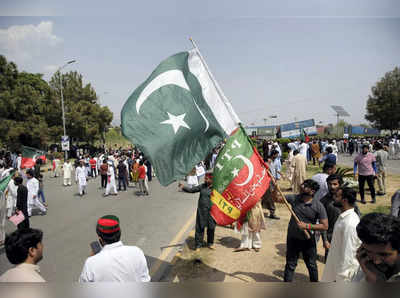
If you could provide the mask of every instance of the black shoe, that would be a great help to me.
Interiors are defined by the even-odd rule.
[[[365,200],[361,200],[362,205],[363,204],[366,204],[366,201]]]
[[[371,203],[375,204],[376,202],[376,200],[371,200]]]
[[[279,217],[274,214],[270,214],[269,218],[273,219],[278,220],[281,218]]]

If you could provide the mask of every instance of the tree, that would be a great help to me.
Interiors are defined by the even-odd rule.
[[[21,144],[44,149],[51,143],[59,143],[63,134],[60,83],[61,78],[64,97],[66,125],[67,135],[79,141],[92,144],[97,140],[101,139],[105,143],[105,133],[113,118],[112,112],[106,107],[102,107],[98,104],[96,92],[90,84],[84,85],[82,75],[76,72],[72,72],[65,74],[56,73],[48,84],[42,77],[42,74],[35,74],[23,72],[18,72],[17,66],[12,62],[8,62],[6,58],[0,54],[0,143],[7,146],[13,150],[18,150]]]
[[[79,142],[84,142],[92,144],[97,140],[101,139],[104,144],[105,140],[105,132],[113,119],[113,115],[108,107],[101,107],[98,103],[98,97],[93,87],[89,84],[84,85],[82,75],[74,71],[64,74],[56,73],[51,79],[49,83],[54,93],[59,111],[61,112],[61,100],[60,79],[61,79],[64,102],[67,135],[74,138]],[[55,118],[55,122],[61,121],[61,115]]]
[[[400,70],[397,66],[393,71],[387,72],[384,77],[371,88],[372,94],[368,96],[367,107],[367,112],[365,116],[365,119],[371,122],[373,127],[380,129],[386,129],[392,132],[400,127]]]
[[[51,92],[47,82],[43,80],[41,74],[34,74],[23,72],[18,72],[16,65],[12,62],[8,62],[4,56],[0,56],[0,137],[1,143],[7,145],[12,149],[17,150],[21,145],[28,145],[40,148],[48,141],[48,127],[44,116],[46,112],[45,107],[45,103]]]

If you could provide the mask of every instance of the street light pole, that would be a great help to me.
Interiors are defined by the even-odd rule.
[[[63,130],[63,135],[66,136],[66,132],[65,117],[64,101],[63,96],[63,90],[62,81],[61,70],[66,67],[66,66],[75,62],[76,62],[76,60],[72,60],[70,61],[69,61],[58,69],[57,71],[59,74],[60,92],[61,96],[62,112]],[[68,156],[68,155],[67,151],[63,151],[65,152],[65,160],[67,160]]]

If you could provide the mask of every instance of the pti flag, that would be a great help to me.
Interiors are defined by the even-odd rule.
[[[33,168],[36,162],[36,159],[39,158],[43,160],[44,163],[46,161],[45,152],[41,150],[34,148],[26,146],[22,146],[22,155],[21,168]]]
[[[310,140],[310,139],[307,133],[303,127],[300,132],[300,137],[303,142],[307,142],[307,144]]]
[[[139,86],[128,99],[121,112],[121,124],[123,135],[139,148],[154,166],[160,183],[165,186],[187,175],[198,162],[202,161],[213,148],[233,132],[238,126],[239,120],[232,107],[223,94],[197,49],[176,54],[161,62],[144,83]]]
[[[219,225],[225,225],[230,224],[238,220],[243,220],[247,213],[259,200],[268,188],[270,184],[270,177],[268,173],[268,167],[263,160],[255,148],[250,142],[249,138],[241,125],[234,134],[227,140],[226,144],[219,154],[216,160],[213,176],[213,189],[211,197],[213,204],[211,210],[211,215]]]

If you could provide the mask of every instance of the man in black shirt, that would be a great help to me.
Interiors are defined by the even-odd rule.
[[[202,185],[191,187],[193,188],[185,187],[183,184],[179,183],[178,186],[182,191],[190,193],[200,192],[200,196],[199,198],[196,217],[195,236],[195,250],[199,251],[203,244],[204,232],[205,228],[207,228],[207,247],[211,249],[215,249],[214,242],[214,236],[216,224],[213,218],[210,213],[212,203],[210,198],[212,190],[212,173],[208,172],[205,176],[205,183],[201,184]]]
[[[287,237],[286,266],[285,265],[284,280],[286,282],[291,282],[296,268],[299,255],[302,251],[303,258],[309,272],[310,282],[318,282],[318,272],[316,260],[317,256],[316,243],[314,231],[325,231],[328,227],[328,221],[325,209],[321,203],[317,200],[313,200],[314,194],[318,191],[319,187],[318,183],[310,179],[307,179],[301,184],[300,193],[299,195],[290,195],[286,196],[286,200],[292,205],[292,209],[299,219],[299,222],[292,216],[289,223]],[[310,239],[306,239],[305,230],[311,235]],[[318,220],[320,224],[316,224]]]
[[[334,226],[338,218],[342,211],[339,207],[334,206],[334,199],[338,190],[343,184],[343,180],[341,176],[336,174],[332,174],[327,177],[327,183],[329,192],[320,200],[326,211],[328,219],[328,230],[323,232],[322,235],[323,245],[325,249],[325,261],[328,255],[332,238]],[[354,211],[360,216],[361,214],[357,205],[355,203],[354,207]]]
[[[20,229],[25,229],[30,227],[28,212],[28,191],[27,187],[22,184],[23,180],[23,178],[19,176],[14,178],[14,182],[17,187],[18,185],[17,194],[17,198],[16,207],[17,211],[22,211],[23,215],[24,213],[25,220],[18,224],[17,228]]]

